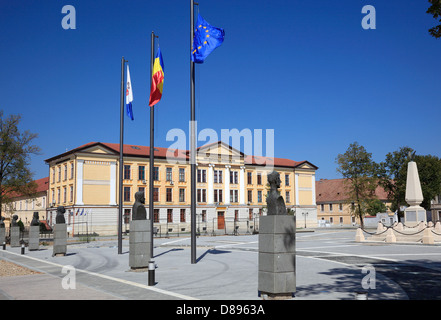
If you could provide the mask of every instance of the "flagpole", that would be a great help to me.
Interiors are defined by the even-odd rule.
[[[195,138],[195,66],[194,62],[190,58],[190,73],[191,95],[191,113],[190,146],[191,182],[191,263],[196,265],[196,158],[195,149],[196,145]],[[194,35],[194,0],[190,0],[191,4],[191,11],[190,15],[191,37],[190,48],[192,47]]]
[[[153,177],[154,173],[154,105],[150,107],[150,153],[149,160],[150,164],[149,173],[150,178],[149,179],[149,212],[151,235],[151,245],[150,249],[151,255],[150,257],[153,258],[153,249],[154,251],[153,239],[154,231],[153,233],[154,217],[154,199],[153,201],[154,194],[153,189],[154,191],[154,181]],[[151,37],[151,57],[150,88],[152,84],[152,78],[154,62],[154,49],[155,35],[152,30]]]
[[[126,60],[122,56],[121,65],[121,85],[120,108],[120,145],[119,168],[119,199],[118,222],[118,254],[122,254],[122,227],[123,205],[123,144],[124,122],[124,88],[125,68],[125,64]]]

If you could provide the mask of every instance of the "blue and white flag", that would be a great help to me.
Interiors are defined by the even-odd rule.
[[[130,120],[134,120],[134,118],[132,108],[133,95],[132,91],[132,87],[130,77],[129,67],[127,65],[127,76],[126,95],[126,107],[127,115],[132,119]]]

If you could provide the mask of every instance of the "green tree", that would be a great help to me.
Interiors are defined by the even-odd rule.
[[[380,163],[378,167],[377,174],[379,178],[379,183],[388,194],[388,198],[391,202],[391,211],[397,211],[401,216],[400,206],[405,205],[405,194],[407,174],[408,153],[414,151],[412,148],[405,146],[396,151],[387,154],[385,161]]]
[[[398,211],[401,215],[400,206],[408,205],[405,200],[406,185],[407,177],[407,168],[409,160],[408,156],[409,152],[413,152],[413,149],[408,147],[402,147],[398,150],[387,154],[384,162],[380,163],[378,173],[380,184],[388,193],[388,196],[392,203],[391,211]],[[416,155],[414,158],[418,168],[418,172],[424,199],[421,206],[427,210],[430,210],[430,202],[435,196],[441,192],[441,161],[438,157],[430,155]]]
[[[338,165],[337,170],[345,179],[345,185],[348,196],[348,203],[355,203],[351,207],[351,214],[359,218],[360,220],[361,227],[364,227],[363,217],[365,216],[367,208],[366,203],[367,200],[374,198],[377,185],[376,173],[376,165],[372,158],[372,154],[367,152],[365,148],[356,142],[350,144],[350,145],[345,153],[337,156],[336,161]]]
[[[429,14],[431,14],[434,18],[438,20],[438,19],[441,15],[441,0],[428,0],[431,5],[426,12]],[[440,24],[436,26],[430,29],[429,28],[429,33],[434,37],[438,39],[439,38],[441,37],[441,24]],[[441,19],[438,21],[441,22]]]
[[[5,117],[2,110],[0,110],[0,218],[2,214],[2,205],[10,203],[14,194],[19,194],[31,196],[36,192],[36,185],[33,181],[33,175],[30,169],[30,156],[33,154],[38,154],[41,149],[31,143],[38,135],[28,131],[20,132],[18,126],[21,119],[21,115],[12,115]]]
[[[435,197],[436,195],[441,193],[441,161],[438,157],[430,155],[416,155],[414,159],[417,165],[424,200],[420,205],[427,210],[430,210],[431,206],[431,202]],[[407,163],[406,165],[406,173],[407,171]]]
[[[387,211],[387,207],[381,200],[377,199],[370,199],[366,201],[367,205],[366,213],[372,216],[374,216],[378,213],[385,212]]]

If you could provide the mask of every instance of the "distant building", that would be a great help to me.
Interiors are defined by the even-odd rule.
[[[23,223],[26,226],[30,225],[33,217],[33,212],[39,212],[39,220],[46,220],[47,197],[47,193],[49,188],[49,178],[47,177],[41,179],[35,180],[37,187],[35,196],[31,197],[19,194],[14,194],[11,203],[3,206],[2,211],[7,226],[9,226],[9,223],[12,219],[12,215],[17,215],[18,217]]]
[[[438,194],[431,203],[431,220],[435,222],[437,221],[441,221],[441,194]]]
[[[318,225],[321,226],[334,226],[338,225],[343,226],[350,226],[360,224],[359,218],[354,217],[351,213],[351,206],[355,205],[348,195],[344,183],[345,179],[321,179],[316,182],[316,196]],[[387,198],[387,194],[382,187],[378,186],[375,192],[376,197],[389,207],[390,204]]]
[[[378,226],[378,222],[382,222],[385,226],[391,226],[395,223],[399,223],[398,214],[396,213],[388,212],[390,213],[385,212],[387,213],[378,213],[374,216],[365,216],[364,219],[364,226],[367,227],[372,227],[376,228]]]
[[[267,173],[273,168],[268,168],[265,164],[272,164],[274,169],[280,173],[281,183],[280,191],[285,200],[287,208],[296,211],[297,217],[304,217],[308,227],[315,227],[317,223],[315,180],[315,172],[318,168],[307,161],[295,161],[288,159],[259,157],[247,155],[220,141],[197,148],[197,227],[202,232],[221,232],[238,227],[240,233],[252,232],[257,227],[258,217],[265,213],[267,186]],[[101,234],[116,234],[118,221],[119,157],[119,144],[96,142],[92,142],[45,160],[49,166],[48,221],[54,221],[56,213],[56,207],[62,205],[66,208],[66,222],[71,225],[73,234],[87,222],[89,230]],[[190,176],[189,151],[155,147],[154,186],[153,200],[154,204],[153,220],[155,226],[162,232],[190,232],[191,183]],[[146,146],[124,145],[123,184],[123,232],[129,228],[135,192],[144,191],[147,213],[149,209],[149,160],[150,148]]]

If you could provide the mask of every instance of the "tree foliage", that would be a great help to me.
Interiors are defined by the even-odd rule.
[[[441,16],[441,0],[428,0],[431,5],[426,12],[431,15],[440,22],[441,22],[441,19],[437,19]],[[441,24],[440,24],[436,26],[430,29],[429,28],[429,32],[433,37],[437,38],[441,38]]]
[[[374,198],[377,185],[377,180],[375,175],[376,165],[372,158],[372,154],[367,152],[365,148],[356,142],[352,143],[344,154],[339,154],[336,160],[338,165],[337,170],[345,179],[346,188],[349,201],[354,203],[354,205],[350,207],[353,215],[359,218],[361,226],[364,227],[363,218],[367,211],[367,200]]]
[[[12,197],[17,194],[30,195],[35,194],[36,185],[33,181],[33,175],[30,169],[30,156],[33,154],[39,154],[40,148],[32,144],[37,135],[28,131],[20,132],[18,126],[21,119],[21,115],[12,115],[5,117],[3,111],[0,109],[0,217],[2,205],[10,202]]]

